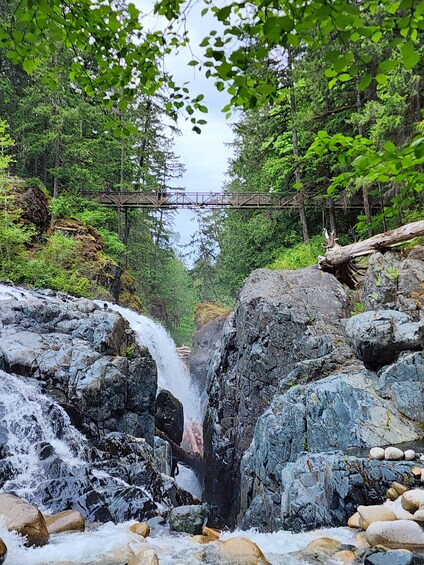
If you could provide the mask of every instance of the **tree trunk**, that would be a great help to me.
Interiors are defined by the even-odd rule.
[[[364,207],[364,211],[366,218],[367,224],[368,236],[371,237],[373,233],[371,225],[372,219],[371,209],[370,205],[369,196],[369,188],[367,184],[362,187],[362,195]],[[359,115],[362,108],[362,101],[360,92],[358,87],[359,83],[359,77],[357,80],[356,103],[356,109]],[[363,129],[361,123],[358,126],[358,131],[359,135],[363,136]]]
[[[368,255],[376,251],[381,251],[403,242],[405,242],[424,235],[424,219],[374,236],[365,240],[345,246],[339,246],[336,242],[334,234],[329,235],[326,231],[327,250],[325,256],[319,258],[319,267],[324,271],[333,273],[340,281],[346,284],[351,288],[355,288],[357,282],[355,276],[360,270],[354,265],[353,260],[357,257]]]
[[[294,90],[294,85],[292,81],[292,59],[291,52],[289,49],[288,54],[288,62],[290,74],[290,104],[292,124],[293,155],[295,160],[295,178],[296,184],[301,184],[301,175],[299,165],[299,155],[298,132],[296,126],[296,102]],[[302,227],[303,239],[305,243],[309,243],[310,240],[308,227],[306,218],[304,200],[304,192],[303,188],[299,188],[296,200],[298,205],[301,224]]]

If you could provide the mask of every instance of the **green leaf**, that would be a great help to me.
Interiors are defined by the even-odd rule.
[[[360,79],[358,86],[358,90],[361,91],[365,90],[371,83],[372,81],[372,76],[370,75],[366,75]]]
[[[384,85],[387,84],[388,78],[387,80],[387,75],[380,73],[378,73],[375,78],[376,78],[376,80],[380,85]]]

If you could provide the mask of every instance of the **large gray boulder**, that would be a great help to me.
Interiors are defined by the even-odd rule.
[[[424,307],[424,297],[422,284],[424,280],[424,247],[417,247],[411,250],[406,260],[401,253],[392,251],[383,253],[377,252],[369,256],[368,267],[364,280],[364,300],[366,310],[375,310],[383,308],[393,309],[407,312],[416,318]]]
[[[311,267],[298,271],[270,271],[262,269],[253,272],[246,281],[241,291],[235,312],[229,316],[224,326],[221,342],[211,362],[208,391],[209,399],[204,426],[205,464],[207,471],[205,482],[206,499],[216,511],[216,522],[234,523],[239,510],[240,462],[252,439],[257,419],[267,408],[275,394],[297,383],[320,378],[323,365],[335,369],[353,357],[346,343],[339,320],[347,314],[347,298],[342,286],[333,276]]]
[[[358,358],[363,362],[366,367],[374,369],[392,363],[400,352],[422,350],[424,346],[424,322],[413,322],[407,314],[393,310],[380,310],[376,311],[370,311],[354,316],[347,321],[345,329],[349,342]]]
[[[97,439],[110,432],[118,431],[145,438],[152,445],[154,434],[154,406],[157,382],[156,366],[149,352],[138,345],[134,334],[120,314],[97,306],[94,302],[48,291],[44,293],[40,292],[22,300],[13,299],[0,301],[0,368],[7,372],[39,380],[56,400],[66,409],[74,424],[92,437]]]
[[[163,432],[169,438],[178,445],[180,445],[183,437],[184,427],[184,417],[183,406],[180,400],[175,397],[169,390],[161,390],[157,396],[156,401],[156,409],[155,422],[156,428]]]

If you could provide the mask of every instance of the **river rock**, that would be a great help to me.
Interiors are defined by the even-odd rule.
[[[413,520],[413,513],[406,511],[402,506],[402,501],[400,495],[395,501],[387,500],[383,505],[396,515],[397,519],[402,520]]]
[[[355,553],[350,550],[342,550],[337,552],[333,555],[333,559],[338,563],[345,564],[357,563]]]
[[[411,461],[415,460],[416,456],[415,450],[409,449],[404,452],[404,456],[405,460],[410,461]],[[423,368],[424,370],[424,365]]]
[[[6,528],[10,531],[16,531],[27,539],[28,545],[42,546],[47,543],[49,536],[45,520],[42,514],[36,507],[13,495],[4,493],[0,495],[0,515],[4,516]]]
[[[358,512],[355,512],[348,520],[348,524],[347,522],[348,527],[361,529],[360,522],[360,516]]]
[[[378,447],[372,447],[370,451],[370,458],[372,459],[383,460],[385,457],[385,452],[384,448]]]
[[[402,495],[409,490],[408,487],[397,482],[393,482],[391,486],[399,495]]]
[[[344,545],[340,542],[331,538],[323,537],[314,540],[307,545],[302,551],[306,555],[317,557],[324,555],[327,556],[332,556],[337,552],[343,550]]]
[[[398,520],[391,522],[375,522],[370,525],[366,532],[366,538],[371,547],[378,545],[383,545],[392,549],[405,549],[420,548],[424,547],[424,532],[418,523],[408,520]]]
[[[392,511],[386,507],[382,505],[366,506],[358,506],[358,512],[360,517],[359,522],[361,529],[366,530],[372,522],[381,521],[393,521],[397,519],[396,515]]]
[[[404,453],[402,450],[392,446],[391,447],[387,447],[385,450],[385,459],[388,460],[392,460],[396,461],[400,460],[404,457]]]
[[[81,513],[75,510],[67,510],[51,516],[45,516],[45,520],[49,534],[66,532],[71,531],[85,531],[85,520]]]
[[[151,546],[143,547],[140,552],[133,557],[129,560],[127,565],[159,565],[159,560],[154,550]]]
[[[420,523],[424,522],[424,505],[423,505],[415,512],[413,516],[413,520]]]
[[[184,416],[182,403],[169,391],[165,390],[161,390],[157,396],[156,401],[156,409],[155,422],[156,428],[165,433],[168,438],[178,445],[180,445],[182,440],[184,428]]]
[[[387,498],[391,500],[391,501],[395,501],[399,496],[398,492],[393,488],[389,488],[386,493]]]
[[[219,554],[223,560],[235,561],[241,565],[257,565],[261,564],[265,565],[269,565],[269,564],[261,550],[255,543],[248,539],[243,537],[235,537],[224,541],[219,541]]]
[[[139,522],[132,525],[131,524],[130,531],[145,538],[149,536],[151,531],[149,524],[145,522]]]
[[[399,550],[387,551],[382,551],[377,553],[373,553],[365,557],[364,565],[418,565],[418,562],[414,558],[414,554],[408,550],[400,549]]]
[[[170,528],[172,531],[189,533],[194,535],[201,534],[208,517],[208,511],[206,507],[201,505],[187,505],[172,509],[170,513]]]
[[[400,352],[407,351],[422,350],[424,343],[424,322],[413,322],[407,314],[393,310],[378,310],[365,312],[352,317],[347,322],[345,327],[348,340],[357,356],[367,368],[375,369],[392,363]]]
[[[424,489],[414,489],[408,491],[403,494],[401,498],[401,502],[402,506],[406,511],[413,512],[417,511],[419,507],[424,505]]]
[[[6,545],[0,537],[0,565],[2,565],[4,562],[7,556],[7,547]]]

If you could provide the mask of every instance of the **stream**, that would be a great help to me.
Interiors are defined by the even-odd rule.
[[[88,464],[84,458],[86,440],[71,424],[68,416],[55,402],[40,391],[40,385],[32,379],[25,379],[0,371],[0,436],[3,429],[8,439],[8,450],[14,465],[20,472],[2,487],[7,492],[13,492],[37,506],[48,515],[50,510],[42,506],[36,497],[44,480],[43,469],[36,446],[42,440],[54,446],[64,464],[79,474],[87,472]],[[91,524],[84,533],[70,533],[51,536],[48,545],[38,548],[27,548],[18,534],[7,531],[0,520],[0,538],[7,544],[8,552],[4,565],[67,565],[76,564],[99,565],[122,565],[127,563],[132,554],[140,550],[144,543],[138,536],[130,532],[129,526],[136,521],[120,523]],[[172,392],[183,403],[186,422],[200,422],[200,401],[190,386],[190,377],[184,365],[177,355],[175,345],[164,328],[150,319],[118,306],[107,305],[127,319],[142,345],[147,346],[158,366],[158,387]],[[294,562],[287,554],[302,549],[312,540],[324,535],[351,544],[354,540],[354,533],[347,528],[333,528],[324,530],[295,534],[288,531],[266,534],[250,531],[225,532],[221,539],[237,536],[247,537],[258,545],[272,565],[288,565]],[[150,521],[152,529],[151,537],[147,540],[157,554],[161,565],[197,565],[203,563],[217,563],[214,544],[201,545],[190,541],[190,536],[171,534],[167,526],[162,525],[157,517]],[[202,487],[192,471],[181,466],[177,479],[180,485],[197,496],[201,496]],[[22,300],[31,294],[27,291],[0,285],[0,300],[15,298]]]

